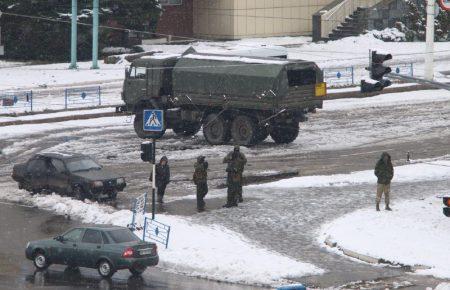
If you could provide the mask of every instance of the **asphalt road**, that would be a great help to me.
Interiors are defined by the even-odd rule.
[[[414,284],[410,289],[423,289],[427,286],[434,286],[442,280],[436,278],[411,275],[403,269],[373,267],[330,254],[313,243],[314,231],[323,222],[369,204],[372,200],[372,189],[367,187],[342,188],[331,194],[320,190],[306,189],[299,198],[294,192],[287,192],[284,203],[261,192],[246,200],[245,204],[237,209],[229,210],[218,210],[224,202],[224,166],[221,160],[232,146],[208,146],[201,135],[191,138],[180,138],[169,132],[158,144],[158,155],[168,154],[170,160],[173,182],[168,186],[166,204],[158,209],[171,214],[192,215],[200,222],[218,222],[278,252],[325,267],[328,271],[325,275],[299,278],[298,280],[317,287],[335,287],[358,281],[351,287],[360,288],[384,289],[402,281],[409,281]],[[372,169],[381,151],[388,151],[393,157],[395,165],[405,164],[406,152],[410,151],[415,159],[433,158],[449,154],[450,134],[450,102],[431,102],[427,103],[338,111],[323,111],[311,116],[310,121],[301,126],[302,130],[298,139],[292,145],[276,146],[269,139],[261,145],[244,150],[249,160],[246,170],[246,176],[265,172],[267,180],[274,173],[298,171],[302,175],[346,173],[353,171]],[[6,148],[7,155],[0,158],[0,183],[4,188],[1,192],[13,193],[18,187],[10,178],[12,164],[26,160],[34,153],[44,151],[73,151],[93,155],[103,164],[125,175],[128,181],[127,191],[119,195],[118,208],[129,208],[131,199],[148,189],[148,164],[143,164],[139,158],[139,146],[140,142],[125,119],[121,126],[104,126],[97,128],[59,128],[49,132],[4,140],[0,140],[0,146]],[[66,228],[71,222],[34,209],[1,207],[0,215],[2,232],[10,234],[0,246],[0,281],[7,287],[13,288],[33,286],[34,281],[45,282],[48,287],[75,289],[110,284],[97,278],[95,271],[81,271],[81,278],[72,279],[79,273],[64,273],[64,269],[55,268],[46,275],[33,275],[32,263],[23,259],[23,250],[26,240],[54,235],[61,227]],[[239,286],[221,284],[164,273],[157,270],[148,271],[144,278],[143,287],[162,289],[246,289]],[[195,157],[200,154],[206,155],[210,165],[210,194],[218,197],[207,200],[208,212],[198,216],[195,210],[195,200],[181,198],[195,193],[191,180]],[[134,289],[136,281],[129,281],[127,273],[113,278],[112,287]],[[410,184],[403,188],[393,188],[406,198],[411,190],[417,197],[420,191],[426,192],[426,187]],[[271,232],[278,226],[282,226],[277,235]],[[329,196],[326,204],[320,201]],[[351,190],[353,198],[346,198]],[[298,222],[293,225],[287,222]]]
[[[82,269],[78,271],[72,271],[62,266],[55,265],[50,267],[47,271],[40,272],[36,271],[32,262],[25,258],[24,253],[26,243],[30,240],[42,239],[55,236],[71,227],[81,225],[77,221],[69,220],[64,217],[55,215],[35,208],[1,202],[0,207],[0,290],[34,289],[65,289],[69,290],[82,289],[101,289],[105,290],[114,289],[170,289],[205,290],[246,290],[261,289],[258,287],[254,287],[209,281],[204,279],[194,278],[164,272],[157,268],[147,269],[142,278],[135,278],[127,271],[119,271],[110,279],[102,279],[94,269]]]

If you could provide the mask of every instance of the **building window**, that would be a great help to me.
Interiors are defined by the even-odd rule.
[[[159,3],[163,6],[169,6],[178,5],[182,5],[182,0],[159,0]]]

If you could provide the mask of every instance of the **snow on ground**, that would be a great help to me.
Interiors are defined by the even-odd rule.
[[[409,265],[424,265],[432,268],[425,270],[419,270],[418,274],[431,275],[444,278],[450,278],[450,251],[448,244],[450,237],[449,225],[450,219],[444,216],[442,212],[442,199],[433,196],[425,199],[415,200],[406,200],[396,203],[393,212],[382,211],[377,213],[373,208],[359,210],[339,218],[323,226],[320,231],[319,242],[323,244],[324,240],[328,237],[342,247],[355,252],[377,258],[381,258],[391,262]]]
[[[67,129],[67,130],[81,127],[88,128],[100,128],[108,126],[129,126],[131,131],[131,125],[127,120],[127,116],[121,116],[119,117],[108,117],[92,119],[82,120],[76,120],[53,123],[39,124],[35,124],[15,125],[0,127],[0,139],[7,139],[22,136],[27,136],[34,134],[38,134],[50,131],[63,129]]]
[[[366,108],[376,107],[397,106],[407,104],[417,104],[431,102],[435,102],[450,101],[450,91],[444,90],[430,90],[428,91],[416,91],[400,93],[385,94],[363,99],[356,98],[338,99],[325,101],[323,111],[331,111],[348,110]]]
[[[90,69],[91,62],[78,62],[79,69],[73,70],[68,69],[69,63],[61,63],[42,65],[31,65],[2,68],[0,66],[0,90],[20,90],[41,87],[45,87],[79,84],[96,81],[122,80],[124,77],[124,69],[126,64],[106,64],[99,62],[100,69],[94,70]]]
[[[0,123],[14,122],[19,121],[30,121],[55,118],[66,117],[78,115],[92,115],[104,113],[115,112],[115,107],[110,107],[106,108],[93,109],[85,110],[81,110],[67,111],[51,113],[35,114],[26,115],[14,117],[4,117],[0,116]]]
[[[157,220],[171,226],[171,234],[168,250],[159,244],[160,267],[169,271],[221,281],[251,284],[277,285],[290,278],[323,273],[323,270],[318,268],[311,264],[300,262],[272,251],[267,250],[242,236],[221,226],[212,224],[208,226],[198,225],[189,218],[163,215],[158,215]],[[125,226],[131,222],[131,211],[127,210],[116,211],[112,207],[91,202],[86,203],[57,195],[41,195],[33,197],[24,192],[23,196],[3,194],[3,198],[14,201],[27,202],[39,208],[63,215],[68,215],[85,223],[110,224]],[[143,233],[137,233],[140,237]]]
[[[373,170],[364,170],[345,174],[308,176],[296,177],[282,180],[265,184],[255,185],[250,185],[249,188],[272,188],[276,189],[283,188],[287,189],[292,188],[319,187],[338,187],[361,184],[372,184],[378,182]],[[450,176],[450,160],[438,160],[436,161],[430,161],[421,163],[420,160],[413,164],[394,167],[394,178],[392,182],[396,183],[417,182],[427,180],[439,180],[444,179]]]

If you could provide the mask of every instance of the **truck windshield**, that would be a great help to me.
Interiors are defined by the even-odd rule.
[[[145,79],[146,75],[146,68],[144,67],[139,67],[131,66],[129,70],[129,78]]]
[[[84,171],[93,170],[97,170],[101,169],[101,166],[99,165],[91,159],[89,158],[85,158],[87,159],[79,159],[71,160],[67,161],[66,165],[67,169],[71,172]]]
[[[108,232],[108,233],[112,240],[116,243],[125,243],[129,242],[140,241],[140,239],[129,230],[127,229],[121,229],[117,230],[113,230]]]

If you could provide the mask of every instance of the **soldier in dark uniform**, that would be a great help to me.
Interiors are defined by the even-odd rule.
[[[244,154],[240,152],[240,147],[235,145],[233,152],[231,152],[224,158],[223,163],[227,164],[226,172],[227,170],[227,202],[223,207],[230,207],[237,206],[238,202],[243,202],[242,193],[242,187],[244,166],[248,162]]]
[[[205,207],[205,205],[204,198],[208,192],[207,178],[208,162],[206,161],[204,156],[198,156],[197,161],[194,166],[195,172],[194,170],[193,181],[197,188],[197,208],[199,212],[204,211]]]
[[[155,173],[156,177],[157,197],[158,195],[157,200],[159,203],[163,203],[163,200],[166,188],[170,181],[170,168],[168,164],[168,160],[166,156],[163,156],[160,160],[159,164],[156,165],[156,171]]]

